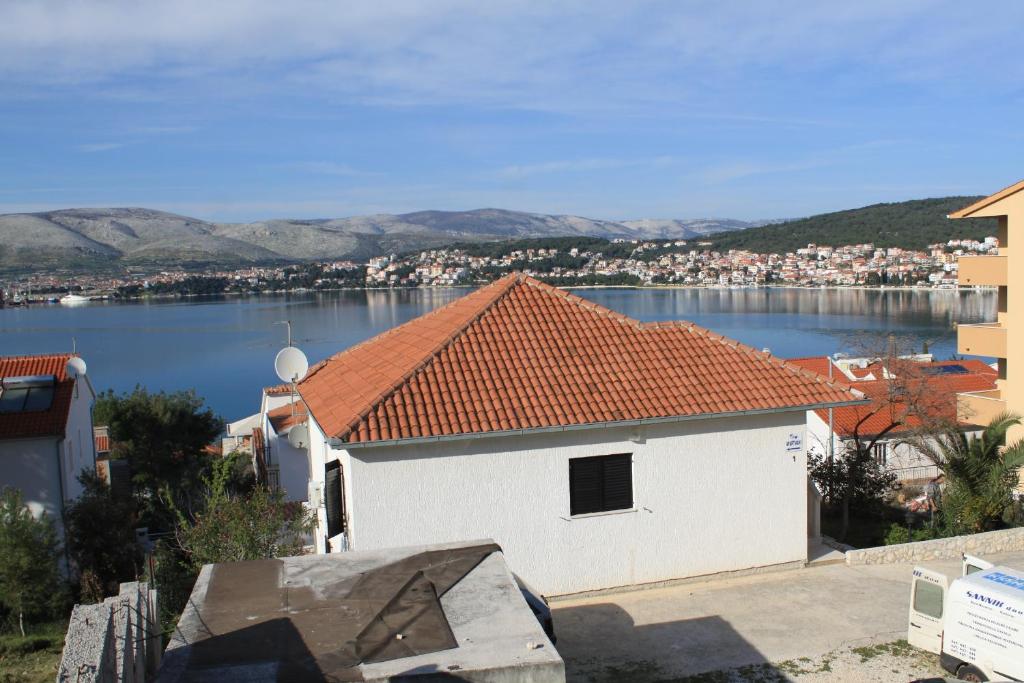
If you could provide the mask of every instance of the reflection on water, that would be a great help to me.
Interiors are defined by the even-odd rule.
[[[291,319],[296,342],[314,362],[466,294],[466,288],[337,292],[159,302],[97,303],[74,307],[50,306],[0,310],[0,355],[71,351],[73,340],[89,364],[89,373],[98,391],[110,387],[121,392],[139,383],[153,389],[195,388],[222,415],[233,420],[257,409],[260,387],[277,382],[272,369],[273,356],[285,340],[285,329],[274,322]],[[996,298],[993,292],[778,289],[581,289],[574,293],[643,321],[686,319],[782,357],[849,351],[892,333],[917,349],[926,340],[935,354],[946,358],[955,351],[954,322],[978,322],[995,319]]]

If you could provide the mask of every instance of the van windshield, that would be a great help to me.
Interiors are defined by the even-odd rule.
[[[915,581],[914,589],[913,608],[915,611],[934,618],[941,618],[943,607],[943,589],[939,586],[920,579]]]

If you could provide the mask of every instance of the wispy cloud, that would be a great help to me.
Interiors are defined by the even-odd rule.
[[[302,161],[283,164],[282,167],[298,171],[319,175],[349,177],[365,177],[381,175],[380,173],[376,172],[357,169],[347,164],[329,161]]]
[[[530,164],[511,165],[498,169],[493,175],[498,178],[510,180],[522,179],[538,175],[587,172],[611,169],[620,169],[629,167],[652,166],[664,167],[673,163],[674,159],[669,156],[662,156],[651,159],[615,159],[601,158],[549,161]]]
[[[76,149],[81,152],[88,153],[95,153],[108,151],[124,147],[125,143],[91,143],[87,144],[81,144],[76,146]]]
[[[978,21],[974,8],[954,0],[893,2],[866,0],[841,7],[790,0],[762,4],[731,0],[679,3],[656,1],[572,0],[556,3],[528,0],[500,3],[453,0],[419,3],[406,0],[381,0],[372,4],[311,0],[276,3],[254,0],[181,0],[171,3],[141,3],[129,0],[85,4],[71,0],[36,0],[0,4],[0,79],[25,84],[48,83],[56,87],[98,83],[125,88],[174,96],[173,86],[219,88],[232,83],[233,95],[272,87],[378,105],[404,106],[454,103],[547,110],[609,108],[643,112],[657,105],[693,109],[752,67],[762,75],[833,73],[837,66],[856,66],[889,83],[986,84],[1012,89],[1024,67],[1012,58],[1017,28],[1024,20],[1024,4],[999,2],[1000,23]],[[755,96],[745,100],[752,122],[764,117]],[[1003,72],[985,68],[1002,54]]]
[[[133,129],[133,132],[143,135],[174,135],[192,133],[197,131],[199,127],[193,126],[141,126]]]

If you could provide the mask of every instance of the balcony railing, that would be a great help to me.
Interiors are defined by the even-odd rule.
[[[958,259],[958,283],[963,286],[1006,286],[1008,281],[1008,273],[1007,256],[963,256]]]
[[[280,480],[279,465],[271,465],[267,467],[266,474],[266,487],[271,491],[276,491],[280,489]]]
[[[934,465],[922,465],[913,467],[897,468],[888,468],[888,471],[896,474],[898,481],[902,483],[921,483],[936,477],[940,472],[939,468]]]
[[[961,422],[978,425],[987,425],[999,414],[1006,412],[1007,405],[1000,389],[987,391],[963,393],[957,394],[958,406],[958,418]]]
[[[1006,328],[998,323],[987,323],[985,324],[964,324],[958,326],[958,353],[971,355],[990,356],[1000,358],[1007,358]]]

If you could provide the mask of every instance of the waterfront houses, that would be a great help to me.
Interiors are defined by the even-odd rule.
[[[118,275],[29,275],[0,285],[8,301],[21,300],[26,293],[34,293],[37,300],[66,291],[98,292],[123,297],[318,290],[370,287],[458,286],[482,284],[512,272],[522,272],[557,286],[598,285],[742,287],[771,285],[794,286],[912,286],[930,288],[956,288],[959,257],[998,253],[999,239],[989,236],[982,241],[953,239],[921,251],[892,247],[883,249],[867,243],[836,247],[812,244],[788,253],[758,253],[740,250],[714,251],[708,242],[677,240],[645,241],[579,239],[576,247],[516,247],[517,243],[486,243],[434,249],[403,255],[380,255],[363,262],[348,260],[209,271],[164,270],[152,273],[135,272]],[[540,243],[572,243],[572,237],[533,241]]]

